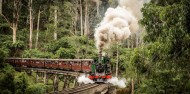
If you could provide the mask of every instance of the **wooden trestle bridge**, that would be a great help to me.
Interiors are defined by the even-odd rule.
[[[84,74],[84,73],[77,71],[79,72],[73,71],[67,71],[56,69],[50,69],[26,67],[15,67],[17,66],[13,67],[18,71],[24,71],[30,75],[32,75],[33,72],[35,72],[35,75],[36,83],[40,82],[44,82],[42,83],[47,84],[49,79],[51,79],[53,82],[53,91],[46,94],[116,94],[116,92],[115,87],[114,87],[110,84],[81,84],[77,82],[77,78],[82,74]],[[64,83],[61,91],[58,90],[58,86],[60,81],[62,81]],[[74,83],[71,86],[70,82]]]

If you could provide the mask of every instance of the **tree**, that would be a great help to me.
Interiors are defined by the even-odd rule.
[[[80,8],[79,1],[77,0],[73,0],[73,6],[76,6],[71,8],[73,8],[74,16],[72,16],[72,19],[73,23],[72,21],[73,25],[74,33],[76,36],[78,32],[77,31],[77,23],[80,17],[79,16],[78,9]]]
[[[190,7],[189,9],[190,2],[187,0],[176,0],[178,1],[172,0],[167,1],[159,0],[152,0],[151,3],[145,4],[143,10],[142,8],[143,18],[141,21],[142,25],[145,26],[146,34],[144,38],[145,46],[137,48],[132,56],[131,61],[136,69],[140,79],[137,91],[137,93],[145,93],[149,94],[154,93],[154,94],[167,93],[190,93],[187,89],[189,85],[187,83],[189,80],[189,70],[190,68],[189,63],[190,59],[188,58],[190,55],[189,49],[190,43],[187,41],[190,41],[190,35],[189,30],[190,32],[188,21],[190,13]]]
[[[41,5],[38,12],[37,24],[37,28],[36,37],[35,47],[37,50],[38,45],[39,33],[40,21],[41,9],[40,11]]]
[[[89,5],[88,2],[90,1],[86,0],[85,3],[85,17],[84,30],[84,35],[88,35],[89,31],[89,12],[88,9],[89,11],[88,7]]]
[[[30,31],[29,44],[29,49],[32,49],[32,42],[33,28],[33,17],[32,10],[33,12],[32,5],[32,0],[29,0],[29,8],[30,22]]]
[[[57,40],[57,23],[58,23],[57,19],[58,11],[57,13],[58,9],[57,8],[59,7],[55,6],[54,7],[54,40]]]
[[[81,30],[81,36],[84,35],[83,28],[83,19],[82,15],[83,17],[82,4],[82,0],[80,0],[80,22],[81,28],[80,26]]]
[[[0,0],[0,14],[2,14],[2,6],[3,0]]]
[[[13,14],[12,21],[11,23],[9,19],[11,18],[7,19],[9,18],[2,13],[1,15],[6,21],[9,25],[13,32],[13,43],[16,43],[16,34],[18,27],[18,23],[20,15],[20,11],[22,4],[21,5],[21,0],[14,0],[13,3]]]

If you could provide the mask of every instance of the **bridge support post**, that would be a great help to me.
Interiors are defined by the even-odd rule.
[[[70,88],[70,83],[72,80],[70,74],[68,77],[67,84],[67,88]]]
[[[26,72],[30,77],[32,74],[32,70],[26,70]]]
[[[38,73],[38,71],[36,71],[36,83],[37,83],[39,78]]]
[[[76,80],[75,86],[80,86],[80,82],[79,84],[77,80],[79,76],[80,75],[76,76],[75,80]]]
[[[72,79],[74,80],[73,85],[74,88],[76,86],[78,82],[77,81],[77,76],[76,76]]]
[[[63,85],[62,90],[64,90],[65,82],[65,77],[63,77]]]
[[[43,75],[43,81],[45,85],[47,82],[47,75],[46,70]]]
[[[68,75],[65,75],[64,80],[64,84],[63,88],[67,88],[67,83],[68,85],[67,81],[68,83],[67,78],[68,80]]]
[[[54,91],[58,91],[58,81],[57,74],[55,74],[54,77],[53,83]]]

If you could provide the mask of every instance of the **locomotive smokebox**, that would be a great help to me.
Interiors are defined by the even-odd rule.
[[[102,50],[100,50],[99,52],[99,56],[98,60],[99,58],[98,63],[103,63],[101,62],[102,58]]]

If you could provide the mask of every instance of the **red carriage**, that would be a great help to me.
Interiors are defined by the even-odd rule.
[[[93,61],[92,59],[82,59],[81,61],[82,67],[82,71],[85,72],[90,72],[91,70],[91,65]]]
[[[59,59],[58,63],[59,61],[59,69],[67,70],[71,70],[72,66],[70,61],[66,59]]]
[[[45,62],[45,68],[51,68],[55,69],[59,68],[58,63],[58,59],[46,59]]]

